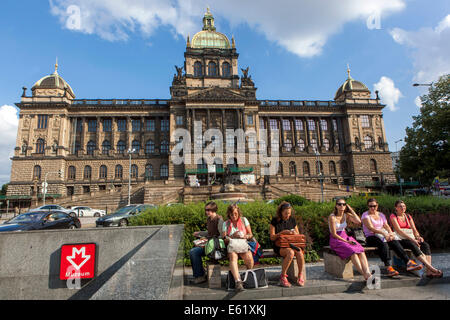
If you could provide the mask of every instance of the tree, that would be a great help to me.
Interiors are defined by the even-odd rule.
[[[407,127],[404,147],[400,150],[400,173],[402,177],[412,177],[419,180],[422,185],[431,185],[433,178],[437,176],[441,178],[448,178],[450,174],[450,149],[449,145],[450,131],[450,74],[442,76],[435,84],[434,82],[430,88],[428,94],[421,96],[422,105],[419,115],[413,117],[414,121],[411,128]]]
[[[3,184],[1,189],[0,191],[0,195],[6,195],[8,186],[8,184]]]

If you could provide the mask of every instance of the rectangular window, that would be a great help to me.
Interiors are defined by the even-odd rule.
[[[334,131],[338,131],[337,120],[335,119],[332,120],[333,125],[333,129]]]
[[[277,130],[278,128],[277,120],[275,119],[271,119],[269,120],[270,130]]]
[[[112,130],[112,123],[111,119],[104,119],[103,122],[103,132],[111,132]]]
[[[169,131],[169,120],[165,119],[161,120],[161,130],[162,132],[166,132]]]
[[[83,128],[83,120],[81,119],[77,119],[77,132],[82,132]]]
[[[328,129],[328,124],[326,120],[320,120],[321,130],[323,131],[327,131]]]
[[[118,119],[117,122],[118,131],[121,132],[127,131],[126,130],[126,120],[124,119]]]
[[[247,123],[248,125],[252,125],[254,124],[253,121],[253,116],[251,115],[247,115]]]
[[[88,132],[96,132],[97,130],[97,121],[92,119],[88,121]]]
[[[291,130],[291,125],[289,120],[283,120],[283,130],[284,130],[288,131]]]
[[[38,129],[46,129],[47,127],[48,119],[48,115],[38,115]]]
[[[364,128],[369,128],[370,126],[369,120],[369,116],[367,115],[363,115],[360,117],[361,121],[361,126]]]
[[[155,131],[155,120],[151,119],[147,119],[145,123],[146,123],[146,131]]]
[[[132,127],[132,132],[138,132],[142,129],[140,128],[141,126],[141,121],[137,119],[135,119],[131,121]]]
[[[176,116],[176,125],[180,126],[184,124],[184,120],[183,116]]]
[[[260,118],[260,129],[265,129],[265,124],[264,119]]]
[[[315,125],[315,121],[311,119],[308,119],[308,127],[309,131],[315,131],[316,129]]]
[[[295,126],[297,131],[302,131],[304,130],[303,125],[303,121],[301,120],[296,119],[295,122]]]

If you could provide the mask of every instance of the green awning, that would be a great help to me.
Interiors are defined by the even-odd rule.
[[[14,195],[8,196],[4,195],[0,195],[0,200],[30,200],[32,197],[28,195]]]

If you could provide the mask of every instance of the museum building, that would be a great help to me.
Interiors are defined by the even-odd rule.
[[[188,181],[187,177],[196,176],[202,185],[221,182],[228,167],[236,181],[241,177],[254,177],[247,183],[259,183],[266,163],[249,163],[248,159],[255,148],[262,148],[271,154],[274,147],[278,150],[277,170],[271,174],[281,179],[294,177],[298,180],[312,180],[341,185],[371,185],[395,182],[385,131],[382,111],[384,107],[377,94],[373,99],[369,90],[362,82],[352,79],[349,69],[347,79],[338,87],[333,100],[315,101],[258,99],[254,81],[249,74],[249,68],[239,69],[235,39],[216,31],[213,17],[208,8],[203,19],[203,29],[191,38],[187,37],[184,66],[177,67],[170,89],[170,99],[78,99],[70,85],[59,75],[57,63],[53,73],[42,78],[33,85],[31,97],[24,86],[20,103],[15,104],[21,111],[7,196],[26,199],[40,196],[44,179],[48,184],[47,197],[64,197],[125,186],[130,178],[133,185],[149,183],[155,180]],[[171,133],[182,127],[191,133],[193,149],[195,144],[208,145],[202,135],[194,135],[195,121],[201,122],[202,133],[213,128],[223,133],[223,157],[214,159],[214,173],[210,171],[204,159],[197,163],[173,164],[171,150],[181,141]],[[225,150],[236,142],[235,136],[227,137],[226,129],[254,130],[258,135],[245,137],[245,163],[239,163],[235,157],[225,158]],[[258,136],[260,129],[279,132],[279,138],[269,143]]]

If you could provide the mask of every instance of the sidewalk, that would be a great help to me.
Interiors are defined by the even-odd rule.
[[[401,273],[397,278],[391,278],[383,275],[384,270],[383,263],[377,258],[368,258],[370,265],[379,265],[382,271],[381,280],[381,290],[370,290],[366,287],[364,279],[356,272],[353,280],[345,280],[336,278],[324,272],[324,267],[323,262],[313,263],[307,264],[306,268],[307,280],[304,287],[299,287],[294,285],[290,288],[283,288],[278,285],[279,277],[281,270],[281,266],[273,266],[265,268],[269,284],[269,288],[246,290],[237,294],[233,291],[227,291],[225,285],[228,268],[223,266],[221,275],[222,281],[222,289],[209,289],[207,283],[199,285],[194,285],[192,281],[193,280],[191,267],[185,267],[184,300],[215,300],[244,299],[248,300],[265,299],[296,299],[300,297],[307,299],[312,299],[323,295],[349,293],[359,293],[363,294],[375,291],[381,292],[387,289],[399,288],[407,288],[424,286],[429,287],[438,284],[445,286],[450,286],[450,253],[438,253],[432,255],[432,259],[433,265],[444,272],[444,277],[440,279],[429,279],[425,277],[420,278],[412,274],[405,274]],[[408,290],[402,291],[405,300],[409,297]],[[354,299],[363,299],[355,294]],[[340,299],[337,295],[335,299]]]

